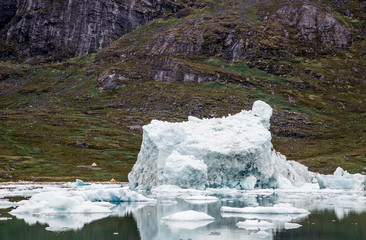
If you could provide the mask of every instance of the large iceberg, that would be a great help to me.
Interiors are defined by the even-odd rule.
[[[128,177],[131,190],[148,190],[163,185],[174,185],[184,188],[204,189],[209,188],[221,188],[226,187],[247,190],[255,188],[290,188],[310,181],[315,176],[308,171],[306,167],[293,161],[286,161],[285,157],[274,150],[271,143],[270,120],[272,113],[272,108],[263,101],[255,101],[251,111],[242,111],[238,114],[222,118],[200,119],[193,117],[189,117],[187,122],[173,123],[155,120],[143,127],[143,140],[138,159]]]

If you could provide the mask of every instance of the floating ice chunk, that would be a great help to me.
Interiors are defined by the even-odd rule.
[[[236,224],[236,226],[240,228],[244,228],[248,230],[262,230],[271,229],[275,228],[275,225],[273,223],[265,221],[255,220],[244,220],[246,221],[241,221]]]
[[[135,191],[131,191],[128,187],[120,187],[116,188],[96,189],[91,189],[85,190],[79,193],[80,192],[74,192],[75,195],[78,195],[83,197],[84,199],[95,202],[96,201],[112,202],[116,203],[121,202],[153,202],[156,200],[149,198],[148,198],[141,194]]]
[[[196,195],[200,195],[205,194],[205,192],[195,189],[183,189],[175,185],[161,185],[157,187],[152,189],[151,192],[151,193],[157,197],[162,198],[169,198],[169,199],[174,197],[177,198],[184,198],[188,196]]]
[[[192,196],[184,198],[185,201],[194,204],[204,204],[217,202],[219,199],[217,197],[211,196]]]
[[[87,186],[92,184],[85,183],[81,180],[80,179],[76,179],[76,185],[79,186]]]
[[[25,213],[40,214],[57,214],[64,213],[62,214],[79,213],[107,213],[111,212],[110,208],[113,207],[113,204],[87,201],[82,196],[76,196],[71,193],[70,192],[59,192],[46,192],[37,194],[33,196],[28,200],[25,200],[26,203],[11,211],[11,214]]]
[[[309,214],[310,212],[304,209],[298,208],[293,207],[291,204],[275,204],[274,206],[270,207],[265,207],[261,206],[255,207],[249,207],[239,208],[223,206],[220,210],[221,212],[230,213],[234,213],[255,214]]]
[[[179,212],[166,216],[161,219],[164,222],[177,221],[182,222],[186,222],[207,221],[212,221],[216,218],[214,218],[205,213],[201,212],[193,211],[194,210],[189,210],[187,211]]]
[[[278,187],[278,179],[282,177],[288,179],[292,185],[303,184],[311,180],[311,175],[305,166],[288,161],[284,156],[274,151],[271,142],[271,134],[268,130],[272,109],[269,105],[261,101],[255,102],[251,111],[243,111],[235,115],[221,118],[205,119],[200,120],[190,116],[188,122],[172,123],[154,120],[149,124],[143,127],[143,140],[138,158],[128,177],[131,190],[150,190],[163,184],[173,184],[183,188],[193,188],[197,189],[226,187],[239,189],[268,188]]]
[[[66,187],[73,187],[84,186],[88,186],[92,185],[89,183],[85,183],[81,180],[80,179],[76,179],[75,182],[71,183],[67,183],[63,185]]]
[[[296,229],[301,227],[303,226],[297,223],[293,223],[287,222],[284,224],[284,228],[288,230],[291,229]]]
[[[5,199],[0,199],[0,209],[4,209],[16,206],[18,206],[18,203],[16,202],[10,202],[9,200]]]
[[[366,189],[366,177],[365,175],[357,174],[349,174],[346,170],[345,172],[342,168],[338,167],[334,173],[333,175],[325,175],[319,174],[317,175],[317,179],[320,189],[328,188],[331,189],[340,189],[349,190],[362,191]]]
[[[60,189],[57,191],[48,191],[39,193],[34,195],[28,200],[19,201],[20,206],[10,212],[15,214],[20,213],[47,214],[53,214],[88,213],[110,213],[112,209],[115,205],[109,202],[143,202],[156,201],[136,192],[129,190],[128,187],[118,188],[110,188],[102,189],[103,185],[101,188],[93,189],[88,189],[81,191],[77,190],[71,191]]]

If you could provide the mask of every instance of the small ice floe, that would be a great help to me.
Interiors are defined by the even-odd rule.
[[[192,196],[188,197],[185,197],[184,200],[189,203],[194,204],[205,204],[217,202],[219,199],[217,197],[211,196]]]
[[[75,194],[78,195],[82,196],[83,198],[94,202],[97,201],[111,202],[115,203],[122,202],[157,202],[155,201],[157,200],[146,197],[143,195],[135,191],[131,190],[127,187],[105,188],[105,190],[102,185],[101,188],[91,189],[90,189],[83,191],[75,191]]]
[[[169,198],[176,197],[174,198],[185,197],[195,195],[201,195],[206,193],[203,191],[198,190],[194,189],[184,189],[178,186],[174,185],[161,185],[151,190],[152,194],[158,197],[163,198]]]
[[[293,223],[287,222],[284,224],[284,228],[287,230],[292,229],[296,229],[301,227],[303,226],[297,223]]]
[[[0,209],[5,209],[13,207],[18,206],[18,203],[16,202],[12,202],[6,199],[0,199]]]
[[[247,230],[262,230],[273,229],[276,227],[275,224],[271,223],[271,222],[256,220],[244,220],[246,221],[241,221],[236,224],[237,227],[246,229]]]
[[[334,175],[325,175],[319,174],[317,175],[317,179],[320,189],[326,189],[324,188],[333,189],[338,189],[349,190],[362,191],[366,189],[366,176],[361,174],[351,174],[339,167],[338,167],[333,174]]]
[[[9,217],[0,217],[0,221],[12,220],[11,219],[13,218]]]
[[[310,214],[310,212],[304,209],[294,207],[290,204],[284,203],[280,203],[282,204],[275,204],[274,206],[270,207],[265,207],[261,206],[255,207],[249,207],[239,208],[223,206],[220,210],[221,212],[232,213],[254,214]]]
[[[36,214],[56,214],[87,213],[111,213],[110,207],[111,208],[115,205],[105,202],[92,202],[70,192],[62,191],[57,192],[45,192],[33,195],[29,200],[25,200],[21,201],[23,204],[9,213],[14,214],[29,213]]]
[[[66,187],[70,187],[68,188],[75,187],[85,186],[89,186],[92,184],[88,183],[85,183],[81,180],[80,179],[76,179],[75,182],[71,183],[67,183],[63,185]]]
[[[213,222],[216,219],[203,212],[192,211],[194,210],[187,210],[189,211],[178,212],[167,216],[162,218],[160,222],[167,224],[169,227],[174,228],[195,229],[206,225]]]
[[[79,186],[87,186],[92,184],[85,183],[81,180],[80,179],[76,179],[76,185]]]

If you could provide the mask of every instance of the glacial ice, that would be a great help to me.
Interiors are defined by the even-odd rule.
[[[204,204],[213,203],[218,201],[220,200],[216,197],[212,196],[188,196],[190,197],[185,197],[184,200],[189,203],[194,204]]]
[[[359,191],[366,190],[366,177],[365,175],[357,174],[349,174],[348,172],[343,170],[342,168],[338,167],[333,174],[334,175],[325,175],[319,174],[317,175],[317,179],[320,189],[324,189],[326,188],[331,189],[335,189],[352,190]]]
[[[286,161],[285,157],[273,150],[269,128],[272,109],[269,105],[261,101],[255,101],[251,111],[243,111],[235,115],[221,118],[205,119],[200,119],[193,117],[189,117],[187,122],[175,123],[154,120],[149,124],[143,127],[143,141],[137,161],[129,175],[130,188],[134,190],[149,190],[161,185],[174,185],[184,188],[193,188],[201,190],[208,188],[221,188],[226,187],[247,190],[255,188],[289,188],[309,182],[315,175],[309,172],[305,166],[292,161]]]
[[[296,229],[301,227],[303,225],[296,223],[291,223],[287,222],[284,224],[284,228],[287,230],[292,229]]]
[[[248,230],[265,230],[275,228],[275,226],[273,223],[262,220],[263,221],[257,220],[244,220],[246,221],[241,221],[236,224],[238,228],[244,228]]]
[[[128,187],[103,187],[91,185],[83,185],[82,189],[77,189],[73,190],[66,188],[55,191],[46,191],[34,194],[29,200],[23,200],[18,203],[19,207],[9,212],[12,214],[25,214],[29,213],[34,214],[56,214],[95,213],[111,213],[111,209],[116,206],[111,203],[130,202],[155,202],[155,200],[146,197],[134,191],[129,190]]]

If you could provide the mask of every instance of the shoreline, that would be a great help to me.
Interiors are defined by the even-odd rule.
[[[39,185],[62,185],[68,183],[72,183],[71,181],[49,182],[43,182],[25,181],[20,181],[16,182],[0,182],[0,186],[5,185],[32,185],[30,184]],[[87,182],[83,181],[84,183],[97,184],[111,184],[109,185],[115,184],[119,184],[123,186],[128,186],[129,184],[129,182],[108,182],[110,181],[102,182],[98,181],[94,182]],[[73,182],[75,182],[74,180]]]

